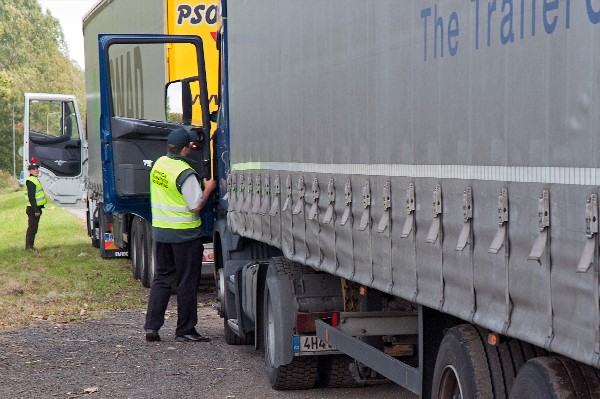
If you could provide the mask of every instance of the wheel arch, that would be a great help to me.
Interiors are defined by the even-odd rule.
[[[424,306],[419,306],[419,315],[420,321],[419,325],[420,347],[420,355],[419,364],[423,365],[422,368],[423,372],[422,377],[422,398],[428,398],[432,396],[432,390],[433,376],[439,348],[447,330],[451,328],[465,323],[465,321],[455,317]]]

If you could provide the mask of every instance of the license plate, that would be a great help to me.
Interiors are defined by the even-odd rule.
[[[335,348],[321,340],[319,337],[315,336],[295,335],[293,338],[294,353],[314,352],[331,351],[335,351]]]

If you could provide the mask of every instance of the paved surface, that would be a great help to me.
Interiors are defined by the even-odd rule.
[[[87,208],[85,207],[65,207],[61,209],[63,209],[79,218],[81,220],[85,223],[86,221],[86,212]]]
[[[208,343],[181,343],[174,340],[176,312],[172,299],[165,326],[161,330],[162,342],[145,343],[142,328],[144,317],[144,311],[113,311],[106,318],[66,324],[57,324],[41,321],[30,328],[0,333],[0,398],[74,398],[85,397],[90,399],[111,398],[216,398],[231,399],[254,398],[309,399],[357,399],[362,398],[395,399],[416,399],[416,396],[391,383],[360,388],[317,389],[297,391],[274,391],[267,380],[262,352],[256,352],[252,346],[229,346],[224,341],[222,320],[208,303],[214,295],[209,289],[200,294],[199,331],[213,339]]]
[[[27,329],[0,333],[0,375],[6,376],[0,385],[0,398],[127,398],[182,398],[187,397],[237,399],[243,398],[330,399],[376,398],[381,399],[417,399],[417,396],[392,383],[356,388],[317,389],[296,391],[276,391],[271,388],[266,375],[262,352],[254,350],[253,346],[230,346],[225,343],[223,335],[223,321],[209,304],[215,298],[212,287],[203,286],[199,298],[200,303],[198,331],[213,338],[210,343],[179,343],[173,337],[176,320],[176,300],[172,297],[165,325],[161,331],[162,343],[145,343],[142,329],[145,312],[140,310],[110,312],[108,317],[79,323],[55,324],[43,321]],[[87,208],[64,208],[85,223]]]

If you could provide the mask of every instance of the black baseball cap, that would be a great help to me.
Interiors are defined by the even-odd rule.
[[[175,148],[181,149],[188,146],[190,142],[196,141],[199,139],[197,133],[189,131],[183,128],[179,128],[172,131],[168,136],[167,143],[171,145]]]

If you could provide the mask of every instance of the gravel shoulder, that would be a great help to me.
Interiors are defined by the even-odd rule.
[[[172,297],[165,325],[161,330],[162,342],[145,343],[142,328],[145,312],[141,310],[109,312],[105,318],[88,320],[84,322],[57,324],[41,321],[28,328],[0,333],[0,372],[2,376],[0,387],[0,398],[182,398],[186,397],[207,398],[342,398],[347,399],[369,397],[403,399],[413,399],[417,397],[392,383],[353,389],[318,389],[302,391],[276,391],[271,388],[266,377],[262,352],[256,352],[252,346],[228,346],[223,339],[223,321],[209,304],[215,295],[204,289],[199,296],[200,301],[198,331],[212,338],[210,343],[182,343],[175,340],[174,334],[176,319],[175,297]]]

